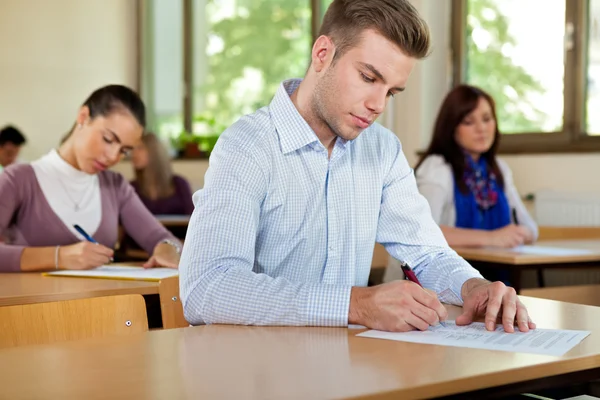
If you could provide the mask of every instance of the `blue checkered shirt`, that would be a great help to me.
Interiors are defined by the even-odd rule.
[[[432,218],[427,201],[419,194],[413,173],[402,151],[400,142],[392,132],[375,123],[349,142],[337,137],[331,156],[296,109],[289,96],[299,86],[300,80],[290,80],[282,83],[269,106],[242,118],[223,133],[211,155],[204,188],[194,194],[195,209],[190,221],[180,264],[180,289],[186,318],[191,324],[214,323],[272,325],[347,326],[351,287],[367,285],[375,242],[382,243],[392,256],[411,265],[423,285],[438,292],[449,294],[446,302],[461,303],[461,286],[467,279],[482,276],[451,249]]]

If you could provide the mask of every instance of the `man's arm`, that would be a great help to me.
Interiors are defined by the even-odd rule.
[[[280,277],[276,278],[253,272],[257,233],[260,215],[260,206],[267,191],[267,174],[249,151],[231,143],[223,137],[211,155],[210,167],[206,175],[204,188],[194,195],[195,209],[190,220],[180,264],[181,295],[186,319],[192,324],[215,323],[264,325],[289,325],[342,326],[347,325],[351,286],[302,283],[294,283]]]
[[[448,245],[439,227],[433,219],[427,201],[418,191],[414,175],[402,151],[399,141],[395,140],[396,146],[389,146],[390,167],[385,176],[376,242],[382,243],[393,258],[407,262],[414,270],[423,286],[441,294],[440,299],[444,302],[459,305],[463,304],[461,290],[464,283],[471,278],[482,278],[481,274],[455,253]]]

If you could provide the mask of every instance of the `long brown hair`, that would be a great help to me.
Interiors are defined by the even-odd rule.
[[[456,87],[448,93],[441,106],[435,124],[432,139],[430,145],[417,164],[415,171],[419,168],[423,161],[430,155],[441,155],[451,165],[455,179],[461,192],[467,193],[468,189],[463,179],[463,175],[465,168],[465,157],[462,150],[455,139],[456,129],[466,116],[476,109],[481,98],[485,99],[490,105],[492,115],[496,123],[494,141],[489,150],[481,155],[486,161],[490,169],[495,175],[500,187],[504,187],[504,181],[496,159],[496,155],[500,140],[500,133],[497,120],[494,100],[490,95],[481,89],[470,85],[463,84]]]
[[[144,169],[135,169],[136,182],[140,191],[143,196],[153,199],[170,197],[174,192],[173,173],[169,155],[167,150],[154,133],[145,133],[142,138],[142,142],[145,146],[148,153],[148,164]]]

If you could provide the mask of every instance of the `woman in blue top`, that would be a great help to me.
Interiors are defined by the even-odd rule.
[[[510,167],[496,156],[501,134],[498,128],[494,102],[490,95],[478,88],[467,85],[460,85],[453,89],[444,100],[437,117],[431,143],[416,167],[416,177],[419,190],[429,202],[434,220],[439,224],[450,246],[492,247],[512,247],[536,241],[539,229],[522,202],[514,184]]]

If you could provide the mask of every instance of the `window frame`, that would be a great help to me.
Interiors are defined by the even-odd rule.
[[[186,132],[192,132],[194,113],[193,95],[194,75],[194,0],[180,0],[183,6],[182,27],[181,35],[183,46],[183,68],[181,72],[181,79],[183,91],[182,96],[182,109],[183,127]],[[146,23],[152,15],[153,9],[148,3],[153,0],[137,0],[137,32],[138,38],[137,61],[137,85],[138,91],[146,100],[148,109],[152,109],[153,88],[150,82],[152,74],[153,64],[149,61],[153,55],[152,47],[153,37]],[[323,11],[321,5],[321,0],[303,0],[308,3],[312,11],[310,24],[312,41],[311,47],[307,48],[307,56],[310,57],[312,45],[320,27]],[[151,126],[154,119],[151,111],[148,115],[148,122]],[[202,154],[191,159],[208,159],[206,155]],[[191,158],[177,156],[176,159],[189,159]]]
[[[588,18],[589,0],[565,0],[565,22],[566,32],[572,29],[570,49],[565,49],[564,90],[563,130],[559,132],[527,132],[503,135],[498,152],[506,154],[563,153],[582,152],[600,152],[600,136],[590,136],[585,133],[587,72]],[[466,58],[467,54],[466,35],[467,0],[452,0],[451,17],[451,41],[450,46],[452,61],[452,87],[464,81],[466,74],[467,62]]]

